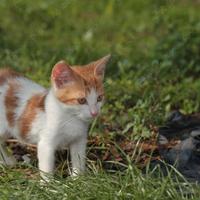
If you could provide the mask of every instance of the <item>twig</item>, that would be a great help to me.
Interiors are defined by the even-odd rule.
[[[7,142],[5,143],[18,143],[24,145],[28,147],[36,150],[37,148],[37,146],[33,144],[25,143],[21,143],[16,139],[9,139],[5,141]]]

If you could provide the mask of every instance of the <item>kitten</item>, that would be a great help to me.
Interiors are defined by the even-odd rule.
[[[4,159],[4,164],[13,164],[14,159],[8,156],[3,145],[6,138],[11,136],[16,138],[23,142],[37,144],[38,152],[39,168],[41,172],[41,176],[45,178],[46,173],[53,174],[55,158],[54,159],[56,149],[58,149],[69,146],[72,164],[72,175],[76,175],[85,171],[85,163],[87,136],[88,126],[91,119],[97,117],[104,100],[104,94],[103,81],[105,68],[110,56],[109,55],[84,66],[71,66],[62,61],[59,62],[53,67],[51,75],[51,88],[48,90],[26,78],[11,70],[5,69],[0,69],[0,152]]]

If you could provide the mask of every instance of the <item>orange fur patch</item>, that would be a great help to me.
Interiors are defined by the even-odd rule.
[[[11,127],[14,126],[15,118],[15,111],[14,113],[16,106],[17,108],[18,99],[16,95],[16,91],[18,90],[19,86],[15,81],[9,81],[8,86],[9,86],[5,96],[5,100],[4,101],[6,109],[6,115],[8,122]],[[20,75],[16,72],[8,68],[5,68],[0,70],[0,85],[4,84],[4,83],[12,78],[20,77]]]
[[[21,75],[14,71],[8,68],[4,68],[6,69],[1,69],[0,72],[0,85],[2,85],[4,83],[10,78],[20,77]]]
[[[15,110],[18,105],[18,97],[16,96],[16,92],[19,88],[19,85],[17,83],[13,82],[14,83],[9,83],[9,87],[7,91],[5,97],[5,98],[4,102],[5,100],[6,115],[8,122],[11,127],[13,127],[15,122]]]
[[[72,67],[73,71],[75,72],[84,79],[85,87],[87,89],[87,93],[91,88],[97,89],[95,90],[99,93],[103,93],[103,86],[102,79],[99,79],[94,75],[95,65],[94,63],[90,63],[90,64],[83,66],[76,66]]]
[[[42,94],[39,94],[35,95],[29,99],[27,103],[24,111],[20,117],[19,120],[19,126],[21,133],[22,137],[25,138],[29,131],[30,131],[32,123],[34,120],[37,114],[38,109],[39,110],[44,112],[45,110],[45,103],[46,93]]]

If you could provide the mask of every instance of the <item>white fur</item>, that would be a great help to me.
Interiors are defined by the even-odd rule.
[[[6,94],[7,88],[8,90],[8,85],[2,85],[0,88],[0,136],[4,138],[5,137],[7,136],[2,134],[8,129],[8,123],[6,117],[6,113],[5,109],[4,100]]]
[[[54,167],[55,153],[56,149],[62,148],[66,146],[70,148],[70,151],[72,163],[72,175],[79,174],[85,170],[85,163],[88,123],[92,117],[90,113],[94,111],[99,113],[100,109],[102,103],[97,102],[97,92],[93,88],[87,97],[87,104],[83,105],[67,105],[62,103],[55,97],[53,88],[48,93],[45,100],[45,111],[38,110],[37,115],[35,119],[32,124],[27,140],[28,142],[37,144],[38,148],[39,169],[41,170],[41,174],[44,178],[46,173],[53,173]],[[19,105],[15,112],[16,121],[18,120],[26,106],[28,100],[34,95],[42,92],[46,92],[45,88],[42,87],[27,79],[21,78],[17,78],[18,83],[20,84],[20,88],[16,94],[19,99]],[[3,137],[5,132],[10,132],[12,136],[16,137],[21,140],[20,134],[17,122],[14,128],[9,128],[7,120],[5,115],[5,111],[4,98],[8,88],[6,84],[0,87],[0,137],[4,138]]]

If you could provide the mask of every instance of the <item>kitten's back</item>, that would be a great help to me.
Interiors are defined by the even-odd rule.
[[[0,134],[2,135],[6,132],[10,132],[12,136],[13,135],[18,138],[19,134],[17,130],[16,123],[20,118],[25,109],[29,99],[30,99],[39,93],[43,93],[47,90],[46,89],[38,84],[24,77],[18,73],[10,69],[0,69],[0,106],[1,110],[0,115]]]
[[[5,69],[0,69],[0,85],[4,84],[8,79],[13,78],[20,77],[21,75],[13,70],[12,70],[8,68],[3,68]]]

